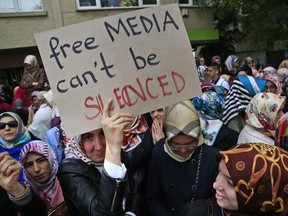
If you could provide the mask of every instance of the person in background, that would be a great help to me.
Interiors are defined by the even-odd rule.
[[[241,75],[246,75],[253,76],[252,70],[249,66],[243,65],[241,66],[239,66],[236,73],[236,76]]]
[[[27,126],[28,117],[29,115],[29,111],[27,107],[23,107],[23,105],[21,99],[17,99],[14,104],[14,107],[12,107],[8,110],[17,114],[21,117],[22,120],[24,125]]]
[[[213,63],[209,65],[207,71],[207,75],[210,79],[211,78],[210,84],[214,86],[214,88],[218,86],[219,86],[223,87],[223,94],[225,95],[230,91],[230,87],[229,83],[224,80],[224,79],[219,76],[221,75],[220,73],[219,64],[217,63]]]
[[[204,139],[201,132],[199,117],[197,111],[193,106],[190,100],[181,102],[165,108],[166,118],[165,129],[166,135],[166,139],[161,139],[155,146],[152,153],[149,170],[147,184],[147,195],[146,197],[150,215],[154,216],[163,216],[178,215],[184,204],[199,199],[213,197],[214,191],[212,186],[217,174],[217,164],[215,158],[218,151],[217,149],[204,144]]]
[[[275,131],[274,145],[287,151],[288,151],[288,113],[286,113],[278,120]]]
[[[193,98],[192,103],[198,112],[200,117],[200,121],[201,129],[203,135],[205,139],[205,144],[215,147],[221,150],[226,150],[235,145],[236,145],[239,134],[235,131],[227,127],[221,120],[223,115],[224,107],[224,97],[214,92],[206,92],[201,95]]]
[[[38,110],[40,107],[40,105],[37,97],[38,91],[33,91],[31,94],[31,104],[28,108],[29,112],[27,123],[27,127],[32,123],[34,116],[34,115]]]
[[[1,114],[0,115],[0,153],[3,152],[8,152],[15,160],[19,161],[19,157],[20,151],[24,145],[30,141],[31,137],[28,130],[27,129],[24,125],[20,117],[20,116],[15,113],[11,112],[5,112]],[[19,176],[19,180],[20,182],[24,182],[23,173],[22,171]]]
[[[217,63],[219,66],[219,70],[221,74],[223,72],[222,65],[222,61],[220,56],[218,55],[214,55],[211,59],[211,63]]]
[[[209,82],[210,80],[206,75],[207,66],[205,64],[205,58],[203,56],[199,56],[196,61],[198,75],[201,82]]]
[[[47,216],[46,208],[45,204],[40,198],[28,185],[22,184],[18,181],[21,168],[20,163],[10,156],[8,152],[2,152],[0,155],[0,201],[1,199],[0,206],[0,211],[2,216],[18,216],[19,214],[22,216]]]
[[[165,114],[165,110],[164,108],[160,108],[155,110],[154,110],[150,112],[151,116],[153,120],[152,126],[151,129],[153,139],[153,143],[156,144],[160,139],[165,138],[165,120],[166,116]]]
[[[277,122],[283,114],[283,110],[284,106],[285,98],[272,93],[259,93],[255,95],[248,105],[246,109],[246,121],[247,125],[243,128],[239,135],[238,141],[237,142],[238,144],[250,142],[266,143],[267,144],[274,145],[275,130]]]
[[[33,55],[27,55],[24,60],[24,71],[20,84],[21,89],[25,89],[30,93],[37,90],[41,91],[45,90],[46,91],[50,89],[45,71],[41,68],[40,67],[35,56]],[[30,100],[30,96],[29,94],[29,98]]]
[[[24,176],[26,180],[26,184],[30,185],[33,190],[44,200],[47,206],[47,211],[48,213],[52,211],[60,205],[65,205],[64,199],[61,187],[56,175],[58,168],[58,163],[55,155],[53,151],[48,144],[44,142],[39,140],[38,140],[28,142],[21,150],[20,155],[20,162],[24,170]],[[67,206],[60,214],[64,216],[68,211]]]
[[[28,98],[27,94],[27,90],[19,87],[20,86],[16,86],[14,89],[14,95],[12,103],[12,107],[16,106],[15,105],[15,101],[20,99],[21,100],[24,107],[29,107],[31,104],[30,98]]]
[[[29,126],[28,129],[33,139],[39,139],[43,141],[45,141],[47,131],[51,128],[52,110],[49,105],[49,104],[45,98],[44,95],[46,92],[47,91],[39,91],[37,95],[38,101],[40,105],[39,109],[38,110],[35,114],[32,122]]]
[[[127,171],[125,166],[121,161],[121,152],[123,140],[123,130],[131,125],[133,118],[131,114],[127,113],[116,113],[110,116],[108,111],[113,103],[111,98],[108,103],[104,106],[102,118],[101,122],[102,128],[91,131],[75,137],[66,143],[65,153],[66,157],[59,166],[57,176],[61,185],[65,201],[69,209],[69,213],[71,216],[75,215],[79,216],[111,215],[120,216],[124,215],[124,212],[128,215],[124,200],[123,201],[126,180],[125,176]],[[123,203],[125,207],[125,211],[123,210]]]
[[[260,143],[246,143],[241,145],[237,145],[231,149],[219,152],[219,173],[213,186],[216,191],[216,196],[217,202],[224,212],[223,214],[228,216],[245,215],[250,216],[255,215],[262,216],[260,215],[273,216],[271,215],[288,216],[288,210],[287,179],[288,178],[287,163],[288,153],[278,147]]]
[[[230,128],[234,130],[239,133],[243,129],[246,124],[245,119],[245,111],[247,106],[254,96],[258,93],[264,91],[265,83],[266,85],[266,80],[265,80],[251,76],[243,75],[238,75],[233,82],[231,89],[228,94],[225,98],[225,107],[222,120],[224,124],[225,124]]]
[[[229,55],[225,61],[225,66],[226,66],[224,70],[224,73],[230,75],[235,76],[237,71],[237,69],[239,65],[239,61],[237,56],[235,55]]]

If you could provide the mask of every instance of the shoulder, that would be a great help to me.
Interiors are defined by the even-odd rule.
[[[95,169],[94,167],[87,164],[81,160],[76,158],[64,158],[66,159],[62,160],[61,164],[60,164],[58,169],[58,173],[75,172],[79,172],[81,173],[90,169]]]

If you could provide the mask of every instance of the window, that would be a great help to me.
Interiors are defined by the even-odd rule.
[[[178,0],[179,5],[182,6],[186,6],[199,5],[199,1],[201,0]]]
[[[0,0],[0,12],[26,12],[39,11],[43,11],[43,7],[42,0]]]
[[[133,7],[152,6],[158,5],[160,4],[160,0],[76,0],[78,10],[79,9],[94,9],[98,8],[117,7],[128,7],[135,6]]]

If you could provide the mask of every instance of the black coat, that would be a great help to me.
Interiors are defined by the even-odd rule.
[[[239,133],[231,129],[227,126],[224,124],[223,124],[219,131],[217,136],[213,144],[213,147],[215,147],[223,151],[227,150],[233,146],[237,144],[237,140],[238,140]]]
[[[153,150],[152,157],[150,164],[147,185],[147,203],[149,207],[150,215],[155,216],[166,216],[179,215],[181,209],[185,203],[191,202],[192,198],[199,199],[205,199],[215,195],[215,191],[212,187],[218,173],[218,165],[216,160],[216,156],[218,149],[204,144],[198,147],[188,161],[183,162],[179,162],[170,157],[164,150],[164,139],[161,139],[157,144]],[[199,173],[199,177],[197,187],[195,187],[200,151],[203,147]]]
[[[18,211],[20,214],[21,212],[21,216],[43,216],[47,215],[47,210],[45,202],[37,195],[35,193],[31,188],[32,198],[31,204],[30,202],[29,205],[23,206],[15,205],[9,198],[6,191],[1,187],[0,188],[0,212],[1,216],[17,216]]]

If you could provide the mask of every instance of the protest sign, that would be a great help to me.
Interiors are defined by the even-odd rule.
[[[200,85],[196,70],[196,67],[191,47],[181,15],[178,4],[171,4],[151,8],[138,10],[130,12],[80,23],[36,34],[35,37],[48,78],[67,136],[82,134],[100,127],[103,106],[109,98],[113,98],[113,108],[110,113],[120,112],[128,112],[137,115],[187,99],[200,94]]]

